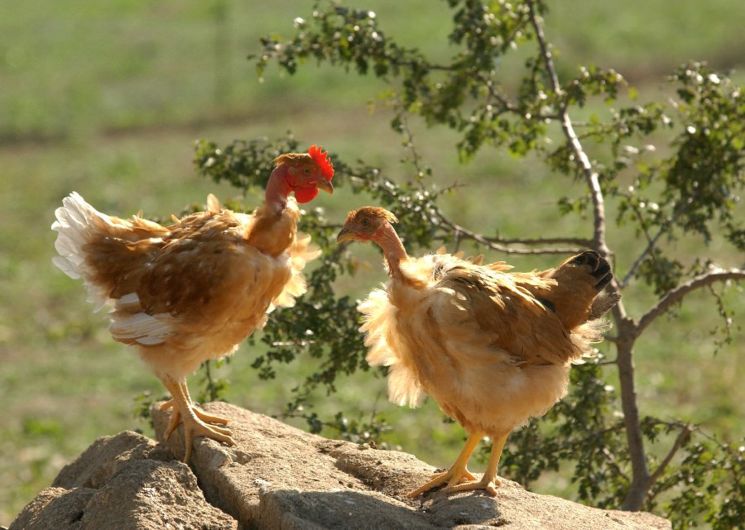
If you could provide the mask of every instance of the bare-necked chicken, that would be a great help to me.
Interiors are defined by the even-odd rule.
[[[51,228],[57,232],[55,265],[72,278],[82,278],[89,293],[89,299],[99,306],[110,305],[110,333],[115,340],[132,346],[173,396],[163,407],[173,409],[166,438],[182,423],[184,434],[184,462],[190,459],[193,436],[203,436],[228,444],[233,444],[227,419],[209,414],[194,404],[189,395],[186,379],[205,361],[230,355],[247,336],[265,324],[268,314],[276,306],[288,307],[306,290],[302,272],[306,263],[320,253],[310,244],[310,237],[296,231],[300,212],[297,204],[310,201],[322,190],[332,193],[333,167],[326,153],[314,145],[305,153],[288,153],[277,157],[266,187],[264,203],[251,215],[233,212],[222,207],[213,195],[209,195],[206,210],[180,218],[172,217],[172,223],[166,226],[135,216],[125,220],[99,212],[74,191],[64,199]]]
[[[526,423],[529,418],[542,416],[567,393],[570,364],[591,349],[591,343],[601,340],[604,324],[599,317],[616,303],[614,297],[600,294],[613,277],[608,262],[594,251],[585,251],[564,261],[558,267],[539,272],[515,273],[503,262],[482,265],[442,251],[418,258],[409,256],[392,225],[396,216],[380,207],[364,207],[349,213],[337,241],[372,241],[382,249],[390,281],[383,289],[375,289],[360,306],[370,366],[388,366],[389,399],[400,405],[418,406],[426,394],[432,397],[446,414],[459,422],[468,433],[468,440],[453,466],[408,495],[414,497],[444,484],[449,492],[482,489],[496,496],[497,470],[502,451],[510,432]],[[485,435],[494,440],[486,471],[479,480],[466,467],[473,451]]]

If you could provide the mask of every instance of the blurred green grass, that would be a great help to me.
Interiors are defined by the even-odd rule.
[[[361,156],[400,177],[401,139],[388,131],[386,108],[369,109],[367,103],[388,87],[379,81],[308,65],[291,79],[271,69],[260,84],[245,56],[258,49],[257,37],[269,33],[291,34],[293,17],[311,15],[313,1],[238,2],[225,0],[201,2],[34,0],[22,4],[0,3],[0,307],[0,397],[5,413],[0,429],[0,524],[5,523],[72,458],[99,436],[146,425],[134,418],[135,397],[145,390],[162,396],[162,387],[131,353],[108,337],[105,314],[93,314],[80,285],[51,267],[54,235],[48,228],[61,197],[76,189],[101,210],[126,216],[142,208],[147,215],[165,215],[202,200],[210,191],[225,199],[240,192],[199,179],[191,167],[193,139],[203,137],[220,141],[278,135],[291,128],[303,142],[318,142],[350,160]],[[570,73],[580,61],[612,66],[634,79],[641,93],[665,93],[663,78],[681,61],[703,58],[723,68],[742,66],[745,36],[741,31],[745,3],[734,0],[693,1],[635,0],[624,3],[570,1],[555,5],[546,29],[557,45],[563,70]],[[678,311],[677,318],[658,322],[639,343],[636,361],[642,412],[703,422],[726,439],[745,435],[742,423],[745,368],[739,349],[744,334],[736,332],[734,343],[715,354],[709,330],[718,324],[712,299],[699,292]],[[586,221],[556,217],[555,202],[559,195],[582,191],[579,184],[552,181],[536,161],[511,158],[507,153],[484,152],[466,167],[458,164],[451,133],[415,127],[421,150],[443,184],[459,181],[467,185],[445,199],[445,208],[462,224],[524,237],[587,232]],[[443,467],[454,457],[462,437],[459,427],[445,424],[432,402],[416,412],[397,408],[385,401],[385,380],[368,371],[341,382],[338,395],[318,398],[320,412],[380,410],[395,428],[389,442]],[[437,56],[447,55],[448,12],[443,1],[349,0],[352,5],[374,9],[387,33]],[[310,358],[280,369],[276,381],[259,381],[250,365],[255,355],[246,344],[219,373],[231,379],[228,400],[271,415],[280,412],[295,385],[314,367]],[[352,250],[370,263],[370,269],[340,286],[360,297],[383,277],[375,250],[358,248]],[[617,256],[617,270],[623,273],[641,248],[637,238],[613,229],[609,235]],[[334,219],[364,200],[344,192],[317,200]],[[742,265],[717,239],[710,251],[694,240],[675,249],[683,255],[723,254],[727,265]],[[652,294],[640,289],[626,300],[634,315],[653,302]],[[514,258],[515,266],[527,268],[550,265],[551,259]],[[744,314],[743,293],[731,292],[727,299]],[[540,488],[560,492],[567,484],[560,478]],[[514,79],[516,64],[504,63],[505,80]],[[253,191],[246,200],[257,204],[261,196]],[[476,190],[489,201],[475,201]]]

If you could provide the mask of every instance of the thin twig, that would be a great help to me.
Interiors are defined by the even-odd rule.
[[[392,64],[399,67],[407,67],[411,69],[423,69],[437,71],[451,72],[456,70],[456,65],[445,65],[426,62],[428,61],[405,60],[401,60],[389,54],[385,58]]]
[[[617,459],[613,453],[606,448],[608,447],[603,447],[601,451],[605,457],[609,465],[615,470],[616,474],[624,480],[628,481],[627,475],[622,469],[617,462]]]
[[[398,115],[401,125],[401,132],[405,137],[406,142],[405,147],[410,151],[410,160],[417,173],[417,181],[421,187],[422,185],[421,180],[428,170],[422,166],[422,158],[416,146],[414,135],[409,124],[407,114],[402,103],[399,99],[396,104],[398,108]]]
[[[665,313],[673,306],[679,302],[688,294],[692,291],[705,286],[718,282],[729,280],[741,281],[745,280],[745,270],[739,269],[716,269],[709,272],[699,275],[669,291],[650,309],[641,317],[635,327],[635,336],[637,336],[657,318]]]
[[[648,245],[633,263],[624,277],[619,286],[622,290],[625,288],[633,277],[643,261],[646,257],[654,248],[659,239],[666,230],[666,225],[663,225],[651,239],[645,229],[645,234],[647,235]]]
[[[498,103],[502,110],[516,114],[522,114],[519,107],[511,102],[504,96],[496,91],[491,80],[480,72],[477,72],[476,75],[480,82],[486,87],[489,97]]]
[[[632,203],[632,210],[636,216],[643,233],[648,243],[647,247],[638,260],[634,264],[629,272],[633,274],[634,270],[634,266],[640,266],[641,262],[640,260],[647,252],[651,252],[655,245],[657,239],[662,233],[663,229],[661,226],[660,230],[653,240],[645,225],[643,216],[638,205]],[[620,285],[620,289],[624,287],[630,278],[629,274],[627,273]],[[654,254],[652,254],[653,259],[654,261]]]
[[[460,231],[459,230],[455,230],[454,237],[454,248],[453,252],[454,254],[458,252],[460,250],[460,246],[462,241],[462,235]]]
[[[339,230],[343,227],[343,223],[326,223],[318,226],[319,229],[328,229]]]
[[[493,239],[467,229],[455,223],[444,216],[441,212],[436,212],[442,225],[459,234],[461,238],[469,239],[493,250],[508,254],[535,255],[562,254],[573,254],[581,251],[583,247],[556,247],[520,248],[512,247],[498,242]]]
[[[616,365],[617,363],[617,359],[611,359],[613,360],[602,361],[595,363],[597,366]],[[608,340],[607,337],[606,340]]]
[[[671,461],[680,448],[684,446],[689,441],[692,430],[690,426],[686,424],[681,426],[680,431],[669,451],[649,478],[649,488],[660,478]]]
[[[528,245],[561,244],[566,244],[575,245],[579,247],[591,248],[592,241],[588,239],[566,237],[542,238],[510,238],[486,237],[484,238],[490,241],[507,245],[515,244]]]

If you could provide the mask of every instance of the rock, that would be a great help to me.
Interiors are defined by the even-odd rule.
[[[242,525],[281,529],[318,528],[390,529],[403,528],[483,528],[499,526],[510,529],[547,528],[576,530],[587,529],[670,529],[669,521],[647,513],[631,513],[596,509],[555,497],[530,493],[516,483],[503,479],[496,499],[481,493],[468,492],[448,496],[438,492],[413,500],[405,497],[405,493],[426,481],[435,469],[406,453],[373,449],[347,442],[329,440],[292,427],[273,419],[224,403],[212,403],[206,407],[209,412],[230,418],[236,447],[226,447],[212,440],[196,439],[191,464],[208,501],[239,520]],[[153,412],[157,436],[162,437],[169,416],[154,407]],[[166,443],[179,457],[184,450],[178,430]]]
[[[163,447],[157,447],[154,441],[133,432],[123,432],[116,436],[100,438],[73,463],[63,468],[51,487],[44,490],[25,508],[11,525],[9,530],[58,529],[101,529],[105,528],[128,529],[233,529],[237,528],[237,521],[207,502],[198,485],[196,477],[186,465],[173,459]]]
[[[173,456],[165,448],[157,446],[156,442],[140,434],[130,431],[125,431],[116,436],[98,438],[77,460],[63,468],[53,482],[51,486],[69,489],[78,487],[99,488],[106,484],[122,467],[132,460],[139,460],[151,458],[161,460],[174,460]]]
[[[207,529],[238,528],[299,529],[345,528],[362,529],[489,528],[498,526],[512,530],[545,528],[562,529],[668,529],[670,522],[650,514],[600,510],[555,497],[530,493],[515,483],[503,479],[495,499],[477,491],[448,496],[438,491],[415,500],[405,498],[405,493],[427,480],[434,469],[411,455],[394,451],[384,451],[312,435],[267,417],[221,402],[206,405],[208,411],[230,418],[236,447],[228,447],[204,438],[195,439],[190,468],[172,458],[183,456],[180,428],[162,445],[131,431],[98,440],[74,462],[63,469],[50,488],[43,490],[21,513],[11,526],[11,530],[31,528],[143,528],[200,528]],[[162,438],[169,414],[152,408],[157,437]]]
[[[61,529],[74,528],[81,528],[81,521],[86,506],[96,491],[86,488],[77,488],[73,490],[67,490],[63,488],[50,487],[41,491],[37,497],[28,504],[10,526],[9,530],[57,528]]]

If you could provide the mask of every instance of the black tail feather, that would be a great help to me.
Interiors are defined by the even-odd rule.
[[[581,266],[586,266],[590,269],[590,273],[597,281],[595,287],[599,292],[609,284],[613,277],[610,265],[607,260],[595,251],[588,250],[581,253],[574,257],[569,263]]]

